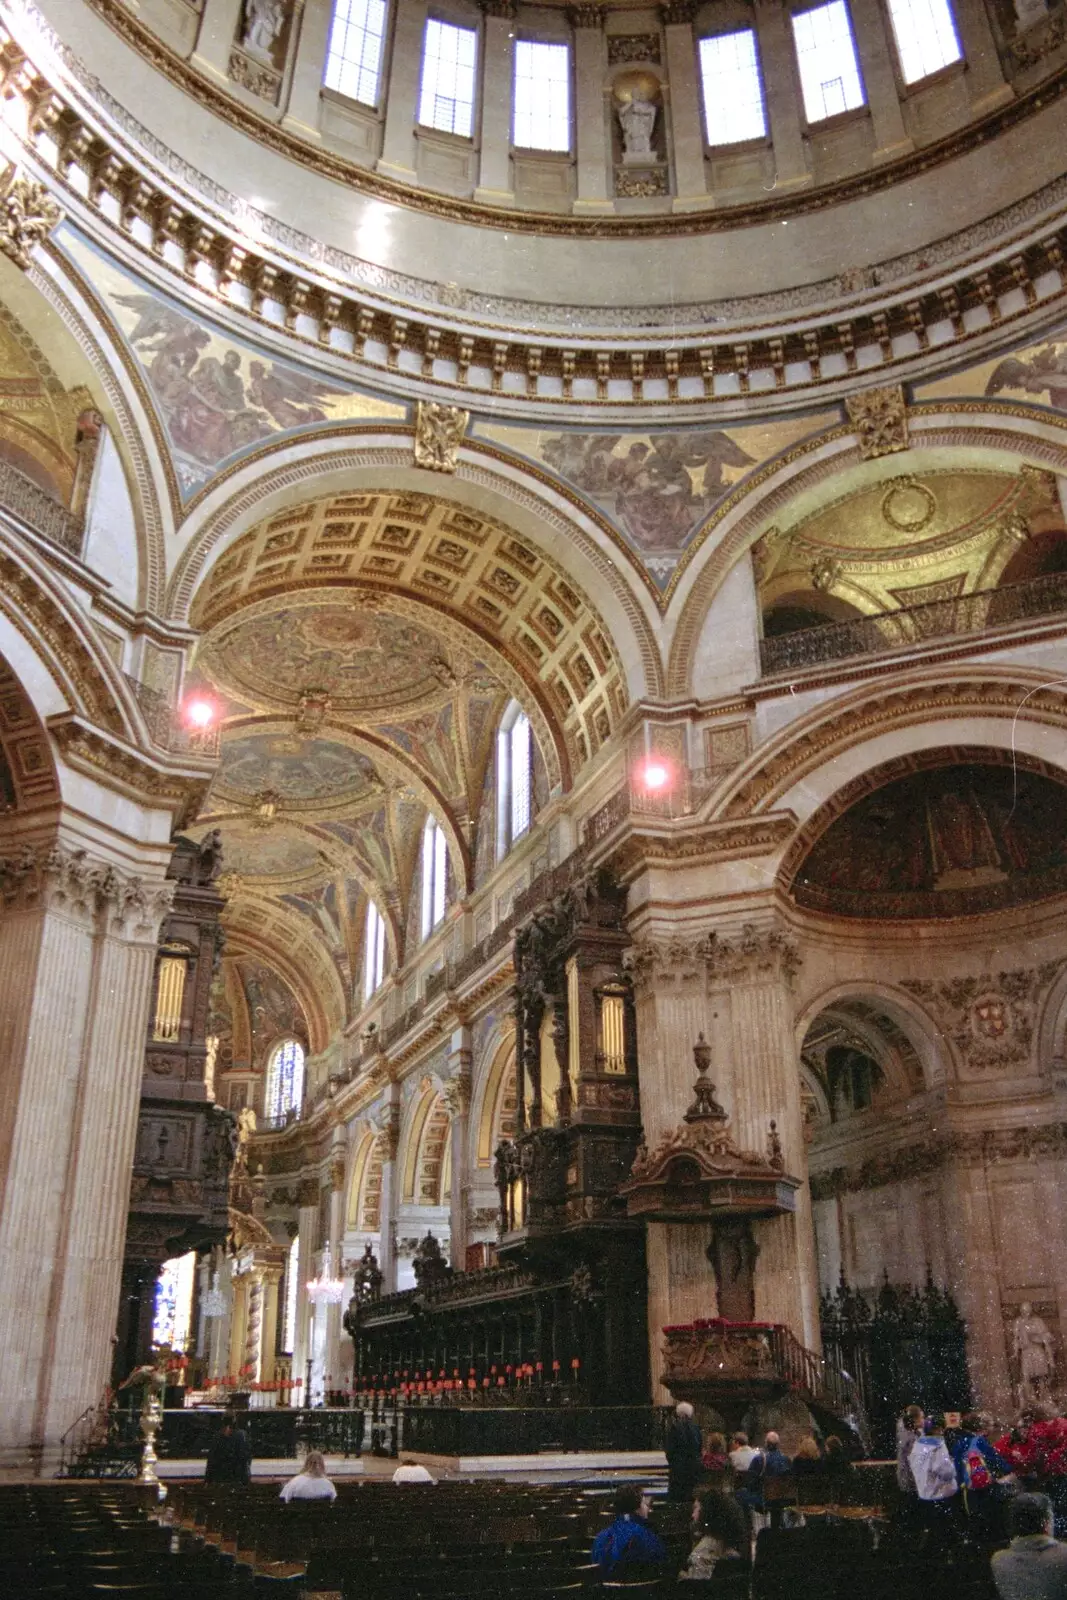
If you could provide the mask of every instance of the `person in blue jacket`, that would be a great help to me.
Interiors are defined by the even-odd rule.
[[[997,1540],[1003,1535],[1004,1493],[998,1486],[1012,1478],[1012,1464],[998,1453],[987,1437],[989,1420],[978,1412],[968,1412],[963,1416],[961,1426],[951,1450],[958,1484],[964,1493],[967,1515],[972,1534]]]
[[[623,1485],[615,1494],[613,1504],[615,1520],[595,1536],[592,1548],[592,1560],[599,1567],[603,1578],[612,1578],[621,1570],[637,1566],[654,1566],[667,1560],[667,1550],[661,1539],[646,1523],[652,1504],[646,1492],[632,1485]]]

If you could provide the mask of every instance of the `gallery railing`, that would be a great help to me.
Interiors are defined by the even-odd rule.
[[[762,672],[767,676],[853,657],[911,647],[936,639],[978,633],[993,628],[1067,611],[1067,573],[1053,573],[1015,584],[823,625],[763,639],[760,644]]]
[[[218,755],[219,743],[217,726],[199,729],[186,726],[177,709],[165,694],[127,673],[124,676],[137,701],[153,742],[161,749],[176,753],[194,754],[212,757]]]
[[[25,474],[8,462],[0,460],[0,507],[69,554],[80,558],[83,546],[84,528],[82,520]]]

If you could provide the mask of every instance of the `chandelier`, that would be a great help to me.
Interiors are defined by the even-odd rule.
[[[203,1295],[202,1308],[203,1316],[208,1319],[215,1319],[224,1316],[227,1308],[226,1299],[219,1286],[219,1272],[217,1268],[213,1272],[211,1288]]]
[[[341,1303],[344,1297],[344,1283],[342,1279],[331,1277],[331,1247],[327,1245],[324,1251],[321,1269],[318,1277],[311,1280],[306,1284],[308,1299],[315,1305],[321,1304],[328,1305]]]

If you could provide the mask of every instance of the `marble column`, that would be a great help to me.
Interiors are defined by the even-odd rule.
[[[482,67],[482,101],[479,180],[473,198],[487,204],[509,205],[514,201],[510,154],[511,149],[514,71],[513,48],[515,7],[512,0],[479,0],[485,16]]]
[[[341,1280],[344,1276],[343,1238],[346,1160],[344,1128],[335,1129],[335,1143],[329,1166],[330,1195],[327,1237],[330,1245],[332,1275]],[[342,1317],[348,1297],[340,1304],[331,1304],[327,1307],[325,1365],[329,1388],[342,1388],[351,1369],[351,1356],[341,1359]]]
[[[802,187],[812,184],[812,175],[808,168],[802,131],[805,122],[795,64],[794,46],[789,18],[783,0],[756,0],[756,23],[767,113],[775,160],[775,188],[779,190]]]
[[[382,152],[376,168],[386,175],[409,183],[415,180],[415,137],[424,35],[427,13],[427,0],[407,0],[395,9],[394,28],[387,85],[383,88],[385,111]]]
[[[607,53],[602,10],[599,6],[583,4],[572,8],[570,15],[574,31],[576,162],[577,197],[573,205],[574,214],[607,213],[614,211],[613,199],[609,198],[608,175],[609,150],[605,104]]]
[[[280,1285],[283,1269],[279,1266],[269,1265],[263,1268],[261,1276],[262,1288],[262,1307],[261,1338],[259,1356],[259,1375],[262,1381],[274,1381],[275,1373],[280,1307]]]
[[[1007,1340],[1001,1305],[1001,1287],[994,1210],[986,1167],[980,1160],[961,1160],[947,1164],[942,1178],[942,1212],[947,1232],[945,1256],[948,1273],[948,1287],[967,1326],[967,1354],[976,1404],[998,1416],[1012,1416],[1017,1408],[1008,1361]]]
[[[706,209],[715,203],[707,191],[704,136],[697,51],[692,25],[693,7],[689,0],[675,0],[660,10],[664,26],[665,51],[676,193],[672,206],[675,211]]]
[[[286,112],[282,120],[282,127],[302,138],[317,141],[321,138],[320,127],[321,94],[333,10],[327,0],[307,0],[301,10]]]
[[[906,130],[897,87],[893,42],[890,36],[890,24],[878,0],[852,0],[851,13],[855,37],[875,140],[873,160],[879,162],[893,159],[911,150],[914,145]]]
[[[443,1096],[451,1117],[450,1129],[451,1149],[450,1242],[449,1260],[454,1271],[465,1271],[468,1228],[469,1176],[468,1171],[469,1131],[469,1115],[471,1095],[472,1057],[471,1029],[462,1024],[452,1035],[449,1057],[450,1076],[443,1085]]]
[[[211,78],[230,87],[229,66],[231,51],[235,40],[242,7],[242,0],[204,0],[195,50],[190,58],[190,64]]]
[[[298,1280],[292,1373],[294,1381],[298,1380],[302,1386],[306,1384],[308,1360],[312,1353],[312,1308],[306,1293],[306,1284],[315,1274],[314,1256],[318,1230],[318,1196],[313,1203],[301,1204],[298,1214]],[[300,1404],[309,1403],[303,1386],[293,1391]]]
[[[760,1254],[756,1272],[756,1319],[785,1323],[807,1348],[819,1349],[818,1282],[794,1023],[792,980],[799,962],[792,940],[775,926],[747,926],[735,938],[713,938],[708,953],[709,996],[724,1025],[712,1072],[731,1118],[734,1139],[742,1149],[767,1152],[771,1120],[775,1122],[787,1173],[800,1179],[795,1213],[766,1219],[753,1225]]]
[[[396,1212],[399,1200],[398,1177],[396,1167],[399,1142],[399,1085],[393,1085],[389,1102],[378,1116],[375,1124],[382,1140],[383,1152],[380,1205],[378,1258],[383,1279],[382,1286],[383,1296],[397,1291]]]
[[[170,894],[162,882],[146,885],[77,850],[56,843],[26,848],[22,857],[0,862],[0,1051],[5,1064],[0,1096],[0,1271],[5,1287],[0,1313],[0,1383],[7,1399],[0,1425],[0,1463],[41,1467],[55,1454],[59,1437],[85,1407],[98,1401],[107,1378],[121,1282],[127,1208],[144,1041],[156,939]]]

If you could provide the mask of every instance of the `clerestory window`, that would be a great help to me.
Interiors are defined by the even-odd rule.
[[[377,106],[387,11],[385,0],[335,0],[325,70],[325,86],[361,103],[371,106]]]
[[[291,1113],[300,1114],[304,1088],[305,1054],[303,1047],[297,1040],[290,1038],[279,1043],[272,1053],[268,1063],[265,1102],[265,1114],[270,1119],[283,1120]]]
[[[528,831],[532,818],[532,746],[530,721],[516,701],[512,701],[504,713],[498,733],[497,751],[497,855],[501,859],[517,840]]]
[[[887,0],[903,79],[910,85],[960,60],[962,52],[949,0]]]
[[[477,36],[475,30],[459,27],[430,18],[425,28],[419,115],[419,122],[426,127],[470,138],[473,130]]]
[[[364,1002],[368,1002],[383,982],[385,961],[385,922],[375,902],[369,901],[367,911],[365,933],[363,979],[363,992]]]
[[[807,122],[816,123],[864,105],[865,97],[848,9],[845,0],[831,0],[828,4],[794,13],[791,18]]]
[[[755,29],[747,28],[728,33],[704,38],[699,41],[699,56],[708,144],[713,146],[726,145],[765,137],[767,131],[764,98],[757,49]]]
[[[423,834],[421,868],[421,936],[425,940],[443,919],[445,910],[447,863],[447,846],[444,832],[435,818],[428,817]]]
[[[571,144],[570,113],[570,52],[567,44],[560,44],[518,40],[515,45],[514,66],[513,141],[517,148],[568,152]]]

